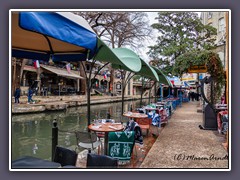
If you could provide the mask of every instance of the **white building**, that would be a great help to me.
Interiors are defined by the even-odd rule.
[[[204,25],[210,25],[216,28],[217,29],[216,42],[215,40],[216,47],[215,52],[220,55],[219,56],[222,62],[224,69],[226,68],[225,61],[225,53],[226,49],[225,45],[226,39],[226,23],[225,14],[226,12],[221,11],[218,11],[214,12],[201,12],[201,17],[200,15],[201,21]]]

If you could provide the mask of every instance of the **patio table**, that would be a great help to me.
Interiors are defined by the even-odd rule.
[[[132,112],[127,112],[122,115],[129,118],[133,118],[134,120],[139,119],[146,118],[149,116],[147,114]]]
[[[130,112],[126,112],[128,113],[124,113],[123,116],[130,118],[133,118],[135,122],[140,123],[141,123],[141,120],[148,118],[148,115],[146,114],[140,113]]]
[[[122,131],[124,128],[123,124],[119,123],[115,123],[107,122],[106,123],[90,124],[88,127],[89,130],[97,132],[104,132],[104,154],[107,155],[108,155],[108,133],[111,132]]]

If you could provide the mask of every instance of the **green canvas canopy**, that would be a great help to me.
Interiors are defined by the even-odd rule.
[[[141,58],[142,66],[140,71],[136,73],[136,75],[140,75],[155,81],[159,81],[159,77],[156,71],[147,63],[142,59]]]
[[[93,59],[105,62],[107,62],[111,63],[113,68],[116,69],[121,69],[126,70],[132,72],[136,72],[140,71],[141,67],[142,66],[141,61],[137,54],[132,51],[132,50],[125,48],[116,48],[110,49],[102,40],[98,38],[98,49],[97,53]]]
[[[172,83],[169,81],[167,77],[163,74],[161,70],[157,68],[152,66],[152,67],[156,72],[158,74],[159,80],[160,83],[173,87]]]

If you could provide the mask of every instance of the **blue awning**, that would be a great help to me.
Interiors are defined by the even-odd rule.
[[[54,61],[65,61],[63,60],[73,61],[86,60],[87,54],[89,50],[89,58],[92,58],[95,53],[97,46],[97,36],[94,32],[89,25],[86,20],[81,17],[69,12],[12,12],[12,57],[23,57],[32,59],[49,60],[51,55]]]

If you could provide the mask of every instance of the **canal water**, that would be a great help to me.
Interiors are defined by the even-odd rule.
[[[61,146],[76,150],[76,139],[73,131],[78,130],[87,130],[87,106],[80,106],[78,107],[73,107],[69,108],[65,111],[52,111],[40,113],[19,115],[12,115],[11,132],[11,155],[13,160],[25,155],[37,157],[45,159],[51,160],[52,144],[52,123],[55,118],[58,123],[59,132],[58,143]],[[91,105],[91,120],[96,119],[107,118],[107,112],[110,112],[112,120],[113,118],[117,122],[121,122],[125,123],[129,120],[125,117],[121,116],[121,102],[117,103],[111,103],[105,104]],[[140,103],[140,99],[136,101],[125,101],[124,106],[124,111],[129,111],[132,104],[133,109],[139,107]],[[143,105],[148,103],[148,99],[143,99]]]

